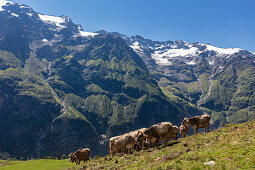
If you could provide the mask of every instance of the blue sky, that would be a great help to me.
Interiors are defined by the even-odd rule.
[[[26,4],[32,7],[35,11],[47,14],[58,15],[65,15],[70,16],[73,21],[82,25],[86,31],[94,31],[101,30],[114,31],[129,35],[140,35],[146,38],[162,41],[167,40],[183,40],[193,42],[209,43],[216,46],[225,48],[230,47],[237,47],[253,51],[255,51],[255,0],[15,0],[14,1]]]

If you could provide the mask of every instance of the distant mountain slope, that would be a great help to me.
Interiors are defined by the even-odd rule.
[[[193,115],[186,110],[192,110],[197,113],[202,113],[196,108],[186,103],[185,109],[165,96],[161,89],[149,73],[143,61],[121,38],[102,34],[85,32],[80,26],[73,23],[69,17],[63,16],[58,17],[38,13],[26,5],[1,0],[0,23],[0,58],[1,62],[0,70],[0,152],[8,152],[11,156],[16,158],[39,157],[50,155],[67,154],[82,147],[90,147],[93,155],[106,153],[109,137],[154,124],[163,121],[171,121],[175,124],[179,124],[185,116]]]
[[[218,127],[223,125],[227,122],[241,122],[253,119],[255,116],[254,104],[255,97],[254,99],[255,53],[237,48],[220,48],[207,44],[185,42],[180,40],[163,42],[146,39],[140,36],[134,36],[130,37],[117,33],[118,32],[110,33],[103,31],[97,31],[101,34],[109,34],[120,37],[140,56],[146,65],[149,71],[158,82],[163,91],[167,95],[178,105],[178,103],[191,103],[206,112],[212,114],[214,127]]]

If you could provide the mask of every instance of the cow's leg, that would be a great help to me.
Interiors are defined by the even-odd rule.
[[[167,145],[169,138],[167,136],[164,140],[164,146],[168,146]]]
[[[163,142],[165,148],[166,145],[166,138],[163,138]]]
[[[207,131],[206,130],[207,128],[205,126],[204,130],[205,134]]]
[[[142,151],[144,148],[144,140],[142,139],[141,146],[140,144]]]
[[[209,123],[207,127],[207,132],[210,132],[209,125]]]
[[[75,161],[76,165],[78,165],[78,160],[76,158]]]
[[[161,141],[160,139],[157,139],[155,144],[156,148],[159,148],[159,145]]]
[[[195,136],[196,134],[197,136],[197,132],[198,128],[193,128]]]

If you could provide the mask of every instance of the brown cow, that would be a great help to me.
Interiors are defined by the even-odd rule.
[[[83,148],[85,149],[80,149],[75,152],[70,154],[69,157],[70,157],[70,161],[73,162],[75,161],[76,165],[81,163],[80,162],[80,161],[84,161],[84,163],[88,161],[86,160],[89,160],[90,149],[88,148]]]
[[[144,134],[148,136],[147,139],[148,143],[154,146],[158,145],[161,140],[163,140],[165,146],[166,146],[169,139],[169,132],[170,132],[172,127],[172,123],[168,122],[163,122],[156,124],[151,126],[151,127],[146,130],[145,130]]]
[[[120,152],[118,153],[132,152],[132,150],[136,144],[139,144],[137,140],[139,140],[138,139],[135,134],[136,133],[130,133],[132,134],[127,133],[126,134],[110,138],[109,145],[109,154],[112,156],[117,153]],[[141,132],[137,132],[137,133],[139,138],[139,133]]]
[[[123,152],[125,151],[124,144],[122,145],[120,141],[124,140],[123,139],[121,136],[121,135],[119,136],[111,137],[109,141],[109,148],[108,152],[109,150],[109,155],[113,156],[115,154],[118,152],[122,153]]]
[[[197,116],[190,118],[184,118],[183,123],[182,121],[182,125],[184,125],[186,129],[190,124],[192,128],[193,128],[195,136],[197,133],[198,128],[204,128],[205,133],[207,131],[209,131],[210,120],[210,116],[208,115],[200,115],[202,116]]]

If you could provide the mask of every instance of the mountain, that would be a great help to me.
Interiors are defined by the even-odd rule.
[[[145,39],[140,36],[135,36],[129,37],[115,32],[111,33],[104,31],[100,31],[97,33],[105,34],[109,34],[120,37],[139,55],[146,65],[150,73],[158,82],[163,92],[171,98],[171,100],[178,102],[182,101],[191,103],[204,111],[212,115],[212,123],[214,127],[219,127],[231,122],[233,123],[249,121],[255,118],[255,95],[254,91],[255,75],[255,53],[237,48],[220,48],[207,44],[202,44],[197,42],[191,43],[179,40],[175,41],[168,41],[164,42]]]
[[[11,157],[22,158],[52,156],[60,154],[68,154],[82,147],[90,147],[92,155],[105,154],[107,150],[109,137],[121,134],[139,128],[146,127],[162,121],[170,121],[178,125],[185,116],[190,116],[203,113],[189,102],[177,103],[166,95],[159,86],[156,80],[152,77],[143,61],[135,51],[127,45],[125,41],[119,37],[107,34],[85,32],[80,25],[74,24],[68,16],[54,16],[37,13],[31,8],[22,4],[1,0],[0,5],[0,106],[0,152],[11,155]]]

